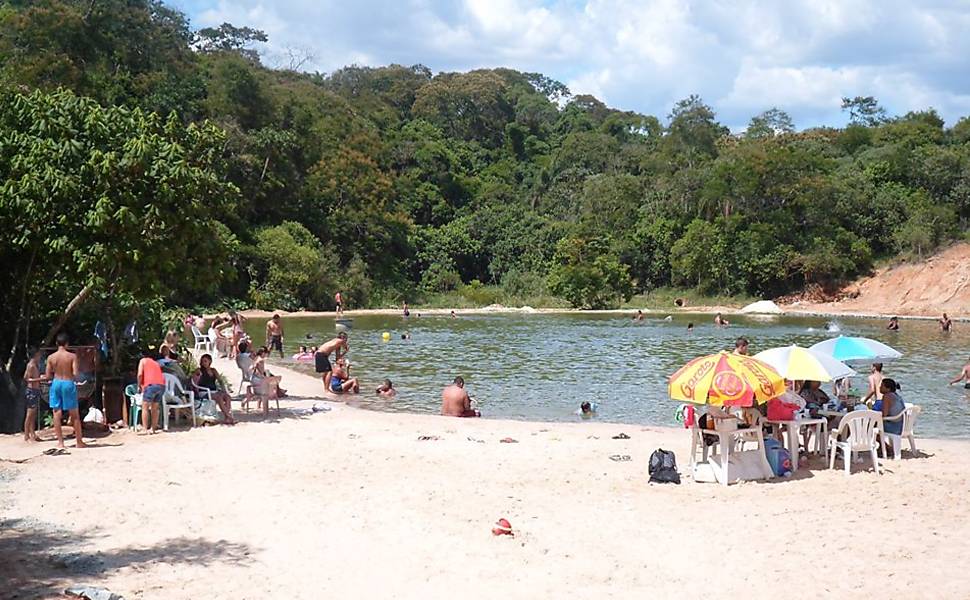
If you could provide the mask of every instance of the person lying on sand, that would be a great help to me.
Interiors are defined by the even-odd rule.
[[[326,390],[330,390],[330,381],[333,367],[330,361],[330,355],[335,353],[335,359],[338,360],[349,352],[349,345],[347,341],[348,336],[346,332],[340,332],[336,337],[325,343],[316,350],[315,357],[315,372],[320,373]]]
[[[339,358],[336,362],[332,371],[330,381],[330,391],[337,393],[359,393],[359,382],[357,378],[353,378],[349,376],[349,367],[343,358]]]
[[[397,394],[396,390],[393,387],[391,380],[385,379],[382,383],[376,390],[376,394],[382,397],[389,398],[394,398]]]
[[[464,382],[463,377],[459,376],[454,379],[453,384],[445,387],[442,393],[442,405],[441,414],[445,416],[464,417],[481,417],[478,411],[471,408],[471,399],[464,388]]]
[[[970,358],[968,358],[967,363],[963,367],[958,376],[950,382],[950,385],[956,384],[961,382],[965,382],[964,385],[965,389],[970,389]]]

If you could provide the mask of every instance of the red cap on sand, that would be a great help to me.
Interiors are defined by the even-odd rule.
[[[493,535],[497,536],[504,535],[513,535],[511,524],[508,520],[504,518],[500,518],[496,523],[494,528],[492,530]]]

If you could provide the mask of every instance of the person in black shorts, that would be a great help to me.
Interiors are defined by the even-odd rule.
[[[333,367],[330,361],[330,355],[335,353],[335,359],[339,360],[342,356],[346,355],[349,350],[349,346],[347,340],[348,337],[346,332],[340,332],[337,337],[325,343],[318,348],[315,355],[315,372],[320,373],[325,386],[325,390],[330,390],[330,381]]]
[[[283,343],[284,332],[281,320],[279,314],[274,314],[272,318],[266,323],[266,344],[269,348],[269,351],[278,350],[280,358],[284,358]]]

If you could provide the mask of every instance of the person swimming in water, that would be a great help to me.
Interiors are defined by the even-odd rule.
[[[380,386],[376,389],[376,394],[382,397],[388,398],[392,398],[397,395],[397,391],[393,387],[391,380],[385,379]]]
[[[693,332],[694,328],[694,324],[691,322],[689,322],[687,326],[687,333],[689,334]]]
[[[958,376],[950,382],[950,385],[956,384],[964,381],[964,388],[970,390],[970,358],[968,358],[966,363],[963,367]]]
[[[886,327],[887,330],[894,331],[899,331],[899,326],[898,317],[894,316],[890,318],[889,322]]]

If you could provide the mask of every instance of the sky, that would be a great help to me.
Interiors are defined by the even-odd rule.
[[[501,67],[541,73],[567,84],[573,94],[592,94],[614,108],[654,115],[665,120],[675,102],[695,93],[716,110],[719,120],[736,131],[743,129],[752,116],[775,106],[789,113],[799,129],[825,125],[842,126],[847,120],[840,107],[842,96],[875,96],[891,115],[934,107],[950,126],[970,112],[970,0],[453,0],[341,1],[333,0],[167,0],[189,16],[194,28],[230,23],[264,30],[270,41],[260,49],[268,66],[290,66],[293,56],[311,57],[300,68],[327,73],[347,65],[425,64],[435,72]]]

